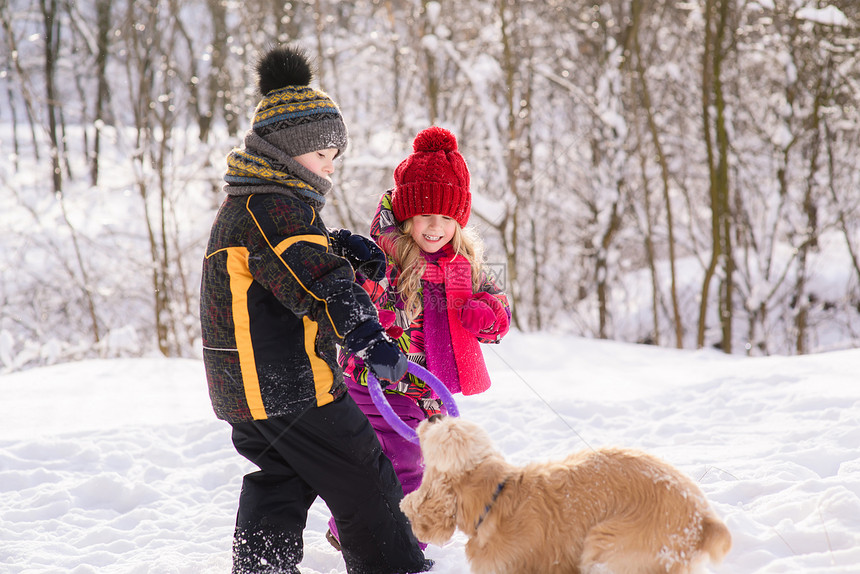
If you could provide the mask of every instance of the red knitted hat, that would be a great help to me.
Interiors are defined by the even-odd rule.
[[[402,222],[416,215],[427,214],[441,214],[451,217],[464,227],[468,221],[471,207],[470,176],[465,160],[457,150],[457,140],[452,132],[435,126],[426,129],[418,133],[413,143],[413,153],[400,163],[394,173],[395,187],[392,199],[392,204],[394,215],[398,221]]]

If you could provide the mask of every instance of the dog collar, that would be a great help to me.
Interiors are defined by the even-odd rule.
[[[498,484],[493,494],[489,503],[485,507],[475,526],[475,532],[482,523],[486,517],[502,491],[505,487],[510,477],[506,477],[505,479]]]

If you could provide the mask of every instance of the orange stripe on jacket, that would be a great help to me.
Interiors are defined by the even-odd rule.
[[[243,247],[227,248],[227,269],[230,280],[230,287],[232,299],[232,311],[234,326],[234,334],[238,351],[245,395],[251,415],[256,420],[269,418],[264,407],[256,365],[250,329],[250,318],[248,308],[248,292],[254,279],[248,268],[248,250]]]

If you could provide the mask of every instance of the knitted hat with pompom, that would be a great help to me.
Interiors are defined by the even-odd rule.
[[[470,175],[466,162],[458,150],[456,137],[451,132],[440,127],[433,126],[418,133],[413,143],[413,153],[400,163],[394,173],[395,187],[392,198],[393,212],[398,221],[402,222],[416,215],[427,214],[439,214],[451,217],[463,227],[467,224],[471,208]]]
[[[348,133],[338,106],[325,92],[310,87],[313,76],[308,57],[302,49],[289,46],[278,46],[265,53],[257,64],[258,86],[262,98],[255,111],[252,126],[254,132],[292,157],[319,150],[335,148],[340,156],[347,147]]]

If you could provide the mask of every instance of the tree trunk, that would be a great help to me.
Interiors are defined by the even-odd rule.
[[[610,220],[603,234],[599,248],[599,252],[596,257],[595,270],[597,288],[599,324],[598,335],[599,339],[608,339],[610,335],[608,331],[609,315],[609,295],[610,291],[608,278],[609,274],[608,263],[608,257],[614,236],[620,229],[622,219],[621,215],[622,209],[619,199],[612,203]],[[619,181],[619,198],[621,195],[620,188],[622,183]]]
[[[709,192],[711,205],[712,251],[710,262],[705,271],[701,295],[697,344],[700,348],[704,346],[710,286],[718,267],[723,266],[718,299],[718,320],[721,330],[720,348],[726,353],[732,353],[732,335],[734,286],[734,267],[731,236],[733,228],[729,194],[728,161],[729,147],[725,113],[725,101],[721,74],[726,55],[723,48],[728,24],[729,0],[707,0],[705,11],[705,42],[702,71],[702,103],[703,125],[710,177]],[[715,114],[712,118],[711,108],[712,104]]]
[[[635,58],[636,66],[636,74],[640,88],[641,104],[646,117],[649,132],[660,168],[664,206],[666,212],[668,259],[670,271],[670,296],[676,347],[680,349],[683,345],[683,327],[677,289],[676,256],[676,245],[672,204],[669,184],[670,178],[670,172],[666,156],[659,135],[659,130],[654,115],[649,86],[647,82],[645,65],[643,61],[638,32],[640,28],[643,5],[642,0],[632,0],[632,32],[630,36],[630,41]],[[653,247],[650,243],[650,234],[648,238],[649,243],[647,247],[651,252],[650,256],[653,262]],[[659,338],[659,328],[655,319],[655,337]],[[653,301],[655,317],[657,312],[657,296]],[[656,278],[652,278],[655,290],[657,289]],[[650,210],[647,217],[650,229]]]
[[[436,58],[434,52],[429,46],[425,46],[423,52],[426,69],[426,73],[425,77],[428,108],[429,122],[431,125],[437,123],[439,115],[440,82],[438,76]],[[422,38],[435,33],[436,22],[429,21],[428,13],[428,4],[431,4],[430,0],[422,0],[422,13],[420,33]],[[429,13],[433,14],[432,9]]]
[[[26,114],[33,147],[33,154],[37,164],[41,162],[40,144],[36,134],[36,114],[32,103],[38,100],[32,92],[30,79],[19,58],[19,48],[16,42],[11,20],[12,16],[8,2],[0,2],[0,20],[7,43],[6,47],[8,56],[17,76],[16,82],[9,84],[9,104],[12,109],[13,125],[17,126],[15,105],[16,101],[12,94],[13,85],[19,90]],[[15,141],[16,161],[17,165],[18,150],[17,127],[12,135]]]
[[[801,245],[797,248],[798,258],[794,300],[796,304],[795,309],[795,349],[798,355],[809,353],[808,315],[810,306],[810,295],[807,291],[808,275],[808,260],[811,252],[817,248],[819,228],[818,217],[818,208],[815,197],[815,187],[819,169],[819,157],[821,145],[821,107],[825,96],[823,92],[826,81],[819,77],[816,89],[809,129],[812,137],[809,146],[809,163],[802,206],[802,212],[806,221]]]
[[[110,97],[110,90],[106,72],[109,53],[109,35],[112,27],[111,16],[112,0],[98,0],[96,4],[97,16],[97,34],[96,38],[97,50],[96,60],[97,82],[96,100],[94,114],[94,121],[95,129],[92,155],[90,161],[90,178],[93,186],[97,186],[99,177],[99,163],[101,148],[101,136],[102,126],[110,122],[107,116],[107,109]]]
[[[58,101],[55,86],[55,67],[58,50],[59,20],[57,12],[57,0],[39,0],[43,18],[45,38],[44,64],[45,82],[46,113],[48,124],[48,132],[50,148],[53,190],[55,194],[62,192],[62,175],[60,161],[60,145],[57,124],[57,109]]]

